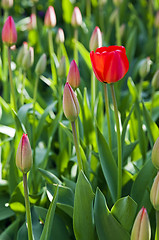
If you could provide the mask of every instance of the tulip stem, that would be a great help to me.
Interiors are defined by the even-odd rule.
[[[156,210],[156,228],[157,236],[157,240],[159,240],[159,211]]]
[[[51,67],[52,77],[54,85],[57,85],[57,76],[54,60],[54,47],[53,45],[52,32],[50,28],[48,31],[48,37],[49,51],[51,62]]]
[[[117,194],[118,200],[121,196],[122,188],[122,151],[121,144],[120,127],[118,112],[118,109],[115,95],[114,86],[113,84],[110,84],[111,88],[112,99],[113,101],[115,117],[116,122],[117,136],[118,153],[118,188]]]
[[[79,169],[79,173],[82,169],[83,171],[83,166],[81,158],[79,145],[78,141],[76,128],[75,121],[73,121],[72,123],[71,121],[73,135],[74,143],[76,151],[77,159]]]
[[[74,48],[74,59],[77,65],[78,65],[78,51],[77,47],[78,35],[78,30],[76,27],[74,30],[74,41],[75,39]]]
[[[26,210],[27,222],[28,234],[28,238],[29,240],[33,240],[32,224],[31,218],[30,205],[28,193],[27,178],[27,173],[25,174],[23,174],[23,180],[24,192],[25,204]]]
[[[93,115],[95,101],[96,95],[96,81],[94,72],[92,70],[91,84],[91,103],[92,113]]]
[[[17,106],[16,101],[15,90],[12,76],[11,65],[11,50],[9,46],[8,49],[8,62],[9,76],[10,81],[11,95],[12,97],[14,110],[17,112]]]
[[[20,75],[22,75],[22,84],[21,93],[21,104],[23,107],[24,101],[24,94],[25,84],[26,76],[26,72],[24,72],[23,76],[22,73],[22,71],[20,71],[19,72]],[[21,70],[21,68],[19,69]]]
[[[111,131],[110,116],[109,105],[108,94],[107,85],[108,84],[104,83],[104,91],[105,103],[105,107],[107,119],[108,133],[109,142],[109,146],[110,150],[112,150],[111,135]]]
[[[120,28],[120,21],[119,16],[120,18],[119,13],[119,8],[116,10],[118,10],[117,14],[118,13],[116,17],[115,23],[116,31],[116,37],[117,45],[120,46],[121,44]]]

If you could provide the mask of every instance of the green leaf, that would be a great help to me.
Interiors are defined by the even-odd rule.
[[[1,212],[0,217],[0,221],[1,221],[10,217],[14,215],[15,213],[10,209],[8,205],[9,197],[9,196],[3,193],[4,194],[0,194],[0,200],[1,198],[0,203],[0,214]]]
[[[138,93],[135,85],[131,77],[129,77],[127,83],[130,93],[132,97],[133,103],[135,102],[138,96]]]
[[[138,140],[134,142],[124,146],[123,153],[123,165],[127,159],[132,153],[138,143]]]
[[[78,41],[76,41],[76,46],[79,52],[83,58],[89,69],[92,69],[92,66],[90,58],[90,54],[83,45],[83,44]],[[75,41],[72,42],[75,43]]]
[[[62,183],[54,174],[46,170],[40,168],[38,169],[44,178],[50,183],[57,184],[61,185]]]
[[[137,32],[137,28],[135,27],[132,31],[131,29],[131,33],[130,33],[126,43],[126,51],[129,62],[131,62],[133,57],[134,57],[134,55],[136,48]]]
[[[116,239],[121,240],[130,240],[130,236],[129,234],[122,226],[113,216],[110,212],[107,206],[104,195],[102,193],[99,189],[97,189],[95,199],[95,204],[94,209],[95,215],[96,231],[97,229],[98,238],[101,240],[107,240],[105,239],[114,240]]]
[[[58,198],[58,190],[59,188],[57,184],[56,190],[54,194],[53,198],[48,210],[44,226],[41,237],[40,236],[40,240],[49,240],[51,231],[52,230],[54,217],[56,205]]]
[[[83,172],[81,171],[78,177],[78,178],[75,191],[74,212],[73,215],[73,226],[76,239],[77,240],[81,240],[92,239],[90,240],[96,239],[95,236],[95,228],[93,222],[93,207],[92,209],[93,203],[94,195],[90,184],[87,179]]]
[[[104,176],[109,188],[114,203],[117,198],[117,174],[118,176],[117,170],[117,166],[114,158],[111,151],[110,150],[108,145],[104,138],[104,137],[99,130],[97,126],[97,138],[99,154],[100,161],[102,169]]]
[[[62,0],[62,6],[63,14],[63,18],[66,23],[71,23],[71,21],[73,9],[72,3],[68,0]]]
[[[5,240],[16,239],[17,232],[19,228],[20,223],[20,219],[16,219],[15,221],[8,226],[5,230],[6,231],[3,231],[0,235],[0,240]]]
[[[134,222],[135,217],[136,215],[137,205],[133,199],[129,196],[122,198],[117,201],[114,205],[111,210],[112,215],[116,218],[127,231],[130,231]]]

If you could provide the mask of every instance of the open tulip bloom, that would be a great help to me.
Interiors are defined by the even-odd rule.
[[[97,48],[95,52],[93,51],[90,52],[90,56],[93,69],[94,72],[98,80],[102,82],[109,83],[113,83],[118,81],[122,78],[124,77],[124,76],[127,72],[129,68],[129,63],[126,55],[126,51],[124,47],[122,46],[111,46],[107,47],[103,47]]]

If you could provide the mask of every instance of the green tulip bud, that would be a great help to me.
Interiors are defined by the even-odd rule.
[[[150,199],[152,204],[155,209],[155,210],[159,211],[159,173],[158,171],[157,175],[154,180],[151,190],[150,195]]]
[[[152,155],[151,156],[152,162],[156,169],[159,169],[159,137],[158,137],[153,147],[152,151]]]
[[[158,89],[159,87],[159,70],[157,70],[154,75],[152,79],[152,83],[151,83],[154,89]]]
[[[35,70],[36,74],[38,75],[42,75],[44,72],[46,68],[47,62],[46,54],[45,53],[43,54],[42,55],[37,63]]]
[[[148,56],[147,58],[146,58],[142,60],[141,61],[139,65],[139,73],[141,78],[145,78],[146,76],[150,71],[150,67],[152,63],[152,62]]]

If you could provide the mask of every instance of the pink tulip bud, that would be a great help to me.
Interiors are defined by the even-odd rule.
[[[67,81],[71,86],[74,90],[75,89],[79,87],[80,83],[80,76],[78,68],[76,63],[75,60],[71,60],[73,61],[71,62],[69,72],[67,77]]]
[[[45,26],[48,27],[55,27],[56,23],[56,15],[53,7],[51,6],[49,6],[45,15],[44,22]]]
[[[159,137],[158,137],[153,147],[152,151],[152,155],[151,156],[152,162],[156,169],[159,169]]]
[[[34,51],[33,47],[29,47],[28,51],[26,53],[23,58],[22,65],[22,67],[26,70],[32,66],[34,62]]]
[[[150,240],[151,236],[151,233],[150,224],[148,216],[146,209],[146,208],[143,207],[139,212],[136,218],[132,229],[131,236],[131,240]]]
[[[82,16],[79,8],[77,7],[75,7],[72,15],[71,23],[73,27],[81,26],[82,24]]]
[[[36,14],[32,13],[34,14],[31,14],[29,24],[28,22],[27,29],[29,30],[36,29],[37,25],[37,21]]]
[[[23,135],[18,146],[16,157],[16,164],[19,169],[22,173],[26,173],[31,169],[33,160],[32,157],[32,152],[29,140],[27,134],[23,134]]]
[[[9,16],[6,21],[3,27],[2,32],[2,41],[5,43],[9,46],[14,45],[16,43],[17,39],[17,33],[14,21],[12,17],[10,16]]]
[[[67,81],[64,88],[63,99],[63,107],[64,113],[66,117],[69,121],[74,122],[78,116],[79,114],[80,109],[79,106],[78,100],[75,93],[74,92],[68,82]]]
[[[18,52],[17,59],[17,63],[18,65],[22,65],[22,63],[23,59],[26,54],[28,50],[28,43],[27,42],[23,42],[23,44],[19,50]]]
[[[1,3],[3,8],[6,9],[11,8],[13,5],[13,0],[2,0],[2,2]]]
[[[64,36],[64,32],[62,28],[59,28],[56,36],[56,43],[64,43],[65,37]]]
[[[156,211],[159,211],[159,173],[158,171],[157,175],[154,180],[150,193],[150,199],[152,204]]]
[[[89,44],[90,51],[95,51],[97,48],[102,47],[102,34],[99,28],[99,27],[96,26],[92,34]]]

